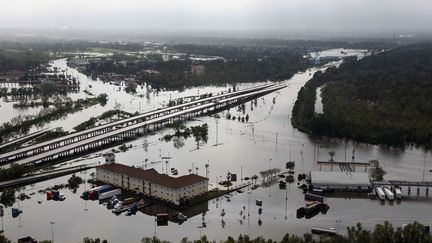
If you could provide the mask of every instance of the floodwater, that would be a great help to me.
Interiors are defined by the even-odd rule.
[[[321,86],[316,89],[316,99],[314,109],[315,113],[319,114],[323,114],[324,113],[323,109],[322,96],[322,88],[325,86]]]
[[[29,235],[38,239],[51,239],[51,222],[53,222],[54,241],[59,242],[79,242],[84,236],[105,238],[110,242],[139,242],[142,237],[156,236],[164,240],[178,242],[185,236],[192,240],[206,234],[210,240],[222,240],[231,235],[247,234],[253,237],[262,236],[279,240],[287,233],[301,235],[314,226],[334,227],[343,232],[347,227],[360,222],[368,228],[387,220],[397,226],[416,220],[426,224],[432,221],[432,216],[428,213],[432,208],[431,201],[424,197],[412,197],[399,203],[390,204],[364,198],[356,198],[355,194],[325,199],[330,208],[326,215],[319,214],[311,219],[295,219],[296,209],[304,205],[303,194],[297,187],[296,182],[287,186],[287,190],[280,190],[276,184],[266,188],[261,187],[248,193],[234,193],[229,203],[224,197],[212,200],[194,209],[191,217],[181,225],[171,222],[166,226],[155,227],[154,216],[140,213],[134,216],[116,216],[95,201],[84,201],[78,196],[91,185],[82,184],[75,194],[66,189],[60,191],[66,195],[66,200],[62,202],[47,201],[44,194],[37,194],[38,189],[67,182],[68,176],[24,187],[21,191],[27,194],[35,192],[31,199],[15,203],[14,207],[20,207],[24,212],[17,218],[11,218],[10,207],[5,210],[4,225],[5,235],[13,240]],[[132,144],[133,148],[126,152],[116,154],[117,162],[141,167],[145,158],[150,162],[147,168],[153,167],[160,172],[166,171],[173,167],[178,169],[179,175],[186,174],[192,168],[200,175],[205,176],[205,164],[209,163],[209,182],[214,185],[224,177],[228,171],[244,177],[253,175],[270,168],[284,169],[285,161],[296,160],[295,175],[319,169],[313,161],[329,159],[328,151],[336,151],[335,160],[345,160],[345,152],[350,160],[355,146],[355,161],[366,161],[377,158],[387,172],[385,179],[423,180],[432,180],[429,170],[431,166],[430,154],[414,148],[402,150],[387,149],[376,146],[336,140],[314,140],[293,128],[290,121],[291,111],[299,90],[319,68],[314,68],[298,74],[286,82],[289,87],[257,99],[257,103],[247,102],[245,112],[250,118],[248,123],[224,119],[228,111],[220,113],[221,118],[202,117],[186,122],[186,126],[209,124],[209,135],[207,143],[200,144],[199,150],[193,137],[177,143],[161,141],[164,134],[172,133],[173,129],[165,129],[153,135],[139,138],[127,144]],[[96,94],[107,92],[111,102],[105,107],[90,108],[77,115],[73,114],[64,120],[50,123],[57,126],[64,125],[68,129],[85,120],[90,115],[95,116],[119,101],[127,111],[149,110],[160,106],[171,97],[189,96],[199,92],[219,92],[229,87],[204,87],[177,92],[150,93],[150,99],[133,96],[117,91],[118,87],[87,79],[82,75],[78,75],[83,86],[93,85],[90,91]],[[64,166],[102,162],[102,158],[95,154],[86,158],[62,164]],[[263,200],[263,213],[259,215],[255,199]],[[244,116],[243,111],[232,108],[229,114]],[[90,179],[91,170],[77,175]],[[167,164],[161,157],[172,157]],[[241,84],[241,88],[256,84]],[[201,228],[203,220],[207,227]],[[222,209],[227,213],[221,217]]]

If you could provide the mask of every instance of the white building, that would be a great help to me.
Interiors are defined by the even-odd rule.
[[[105,163],[108,164],[115,163],[115,154],[111,152],[109,152],[104,154],[103,155],[104,159],[105,157]]]
[[[164,200],[174,204],[179,205],[182,200],[186,200],[203,194],[208,191],[208,179],[198,175],[192,174],[179,177],[171,177],[164,174],[160,174],[154,169],[145,170],[115,163],[107,163],[96,168],[96,180],[102,181],[109,184],[127,189],[139,191],[149,196]]]
[[[355,172],[333,171],[311,171],[310,177],[313,188],[337,190],[347,190],[364,191],[371,190],[371,185],[369,177],[367,172]]]

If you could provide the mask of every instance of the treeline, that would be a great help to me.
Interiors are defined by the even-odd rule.
[[[316,51],[325,49],[340,48],[367,49],[372,49],[381,50],[396,46],[396,44],[393,39],[383,38],[340,38],[315,40],[297,39],[276,39],[264,38],[266,39],[258,38],[225,38],[203,37],[197,38],[191,37],[187,39],[174,41],[179,44],[170,45],[171,49],[187,52],[180,46],[189,46],[193,45],[210,46],[208,45],[217,46],[235,46],[258,47],[279,47],[305,50],[310,51]],[[205,54],[197,52],[193,54]]]
[[[82,131],[96,126],[98,121],[102,121],[108,119],[112,119],[113,117],[122,118],[128,118],[134,116],[138,114],[138,112],[134,113],[134,114],[124,111],[116,109],[114,110],[109,110],[105,112],[99,116],[95,117],[90,117],[88,120],[83,122],[79,124],[73,128],[75,131]]]
[[[377,224],[373,231],[365,230],[359,222],[356,226],[347,227],[348,231],[347,235],[343,235],[327,236],[323,235],[319,237],[315,237],[308,233],[303,235],[303,237],[287,234],[279,241],[262,237],[258,237],[253,239],[246,235],[241,235],[236,239],[230,236],[225,240],[217,242],[229,243],[298,243],[385,243],[427,243],[432,242],[432,239],[426,227],[417,222],[409,224],[404,227],[394,227],[389,222],[385,221],[384,224]],[[205,243],[216,242],[208,239],[205,235],[198,240],[191,241],[184,237],[180,242],[183,243]],[[163,241],[154,237],[152,238],[146,237],[141,240],[142,243],[167,243],[170,241]]]
[[[61,95],[65,95],[67,94],[67,90],[61,86],[57,86],[53,84],[38,84],[30,87],[17,87],[19,88],[13,87],[9,89],[5,87],[1,88],[0,89],[0,97],[12,96],[13,97],[26,97],[39,95],[44,96]]]
[[[139,43],[135,42],[131,42],[126,44],[123,42],[100,42],[80,40],[50,40],[46,39],[42,41],[0,41],[0,49],[9,50],[26,50],[30,51],[48,53],[48,52],[57,53],[68,51],[87,51],[92,49],[90,48],[101,48],[121,50],[139,50],[143,45]]]
[[[127,75],[138,75],[138,80],[144,83],[149,83],[154,87],[158,88],[177,89],[186,87],[213,84],[216,85],[223,85],[227,83],[231,83],[252,82],[270,80],[281,80],[290,78],[297,72],[310,67],[308,60],[303,57],[304,52],[294,51],[290,48],[256,48],[229,46],[219,46],[215,47],[207,46],[208,52],[201,51],[206,47],[196,46],[198,52],[203,54],[206,53],[222,57],[226,60],[218,60],[201,62],[204,66],[205,70],[204,74],[198,76],[190,73],[192,60],[188,59],[181,59],[165,61],[160,58],[145,59],[141,59],[137,62],[129,62],[126,66],[117,64],[112,62],[96,63],[91,63],[85,72],[95,76],[105,73],[112,72]],[[153,70],[158,72],[156,73],[140,72],[143,70]],[[194,53],[193,44],[186,49]]]
[[[313,135],[349,138],[362,142],[395,146],[403,146],[409,144],[423,145],[430,148],[432,144],[432,94],[432,44],[427,43],[402,47],[386,52],[359,60],[352,59],[345,62],[338,68],[330,68],[324,73],[317,73],[299,92],[292,114],[292,124],[297,128]],[[323,85],[322,98],[324,114],[314,114],[314,108],[316,89]]]
[[[41,64],[49,62],[49,57],[45,52],[35,51],[31,49],[0,49],[0,73],[1,73],[13,70],[21,70],[26,71],[30,69],[38,67]]]

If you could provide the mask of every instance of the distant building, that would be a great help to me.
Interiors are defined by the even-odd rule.
[[[139,191],[149,196],[153,197],[178,205],[182,202],[205,193],[208,191],[208,179],[199,175],[191,174],[175,178],[164,174],[160,174],[154,169],[143,170],[143,169],[115,163],[112,162],[112,155],[107,155],[105,156],[107,163],[96,168],[96,180],[116,186],[127,189]]]
[[[191,73],[194,75],[199,76],[204,74],[205,72],[205,70],[204,65],[196,64],[191,64]]]
[[[117,64],[123,66],[127,66],[128,62],[129,61],[123,60],[119,61],[117,61]]]
[[[129,90],[135,90],[138,86],[137,81],[136,83],[135,79],[126,79],[125,81],[126,85]]]
[[[26,72],[19,70],[12,70],[5,73],[0,74],[0,80],[3,81],[17,81],[25,77]]]

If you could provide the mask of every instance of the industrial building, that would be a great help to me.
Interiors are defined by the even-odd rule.
[[[96,167],[96,180],[122,188],[139,191],[146,195],[178,205],[182,202],[205,193],[208,191],[208,179],[204,177],[195,174],[191,174],[178,177],[172,177],[165,174],[160,174],[154,169],[148,169],[146,170],[112,162],[113,161],[111,156],[107,156],[107,162],[100,166]]]
[[[368,173],[366,172],[357,172],[335,171],[311,171],[310,174],[311,187],[326,190],[341,190],[364,191],[368,191],[372,188]]]

